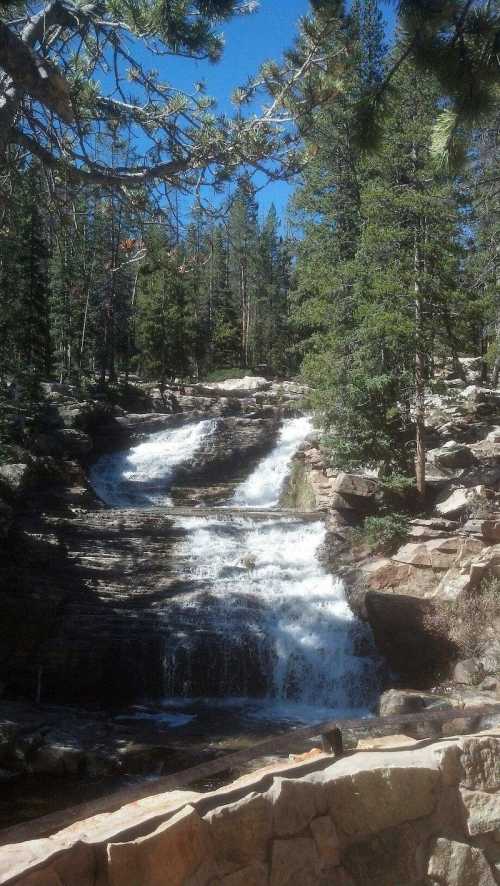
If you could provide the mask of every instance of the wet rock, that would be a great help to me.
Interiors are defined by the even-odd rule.
[[[212,484],[240,477],[243,471],[247,473],[252,465],[273,447],[278,431],[278,423],[274,420],[236,417],[218,419],[216,431],[204,438],[188,466],[181,465],[176,472],[175,484],[173,492],[175,497],[175,487],[180,487],[184,484],[191,485],[196,482]]]
[[[61,777],[78,775],[83,766],[84,758],[84,753],[81,748],[72,746],[66,746],[58,744],[48,744],[37,749],[31,759],[30,764],[30,771],[35,774],[43,774],[57,776]]]
[[[442,617],[441,611],[434,600],[409,593],[405,594],[394,592],[379,592],[370,590],[365,596],[366,615],[373,632],[376,646],[394,672],[409,685],[418,686],[428,686],[435,682],[436,674],[449,667],[449,663],[456,655],[455,647],[450,639],[448,626]],[[427,573],[431,570],[418,570]]]
[[[438,695],[421,693],[410,690],[401,690],[391,689],[383,693],[379,702],[379,714],[381,717],[390,715],[416,713],[427,708],[440,709],[452,707],[451,702],[447,699]]]
[[[163,746],[157,746],[132,742],[128,742],[124,747],[119,749],[116,755],[118,763],[121,769],[128,774],[145,775],[160,774],[169,755],[169,749]]]
[[[428,867],[428,875],[432,882],[449,886],[495,886],[496,881],[483,851],[465,844],[439,837],[434,844]]]

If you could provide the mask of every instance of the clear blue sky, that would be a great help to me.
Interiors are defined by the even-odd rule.
[[[284,51],[291,46],[297,34],[297,23],[299,18],[310,11],[308,0],[260,0],[259,10],[251,16],[238,17],[223,27],[226,44],[222,59],[217,65],[180,59],[164,61],[172,70],[162,70],[162,76],[178,87],[190,90],[195,81],[204,80],[207,87],[207,94],[216,98],[219,109],[225,112],[231,112],[230,97],[235,87],[245,82],[247,78],[255,73],[263,62],[269,59],[280,59]],[[291,190],[290,184],[274,181],[258,194],[261,212],[265,213],[272,202],[276,204],[279,214],[283,216]],[[394,20],[392,4],[384,3],[383,8],[389,35],[392,35]]]

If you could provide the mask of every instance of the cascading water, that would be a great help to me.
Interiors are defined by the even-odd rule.
[[[231,502],[231,506],[270,509],[277,507],[279,503],[280,494],[290,469],[290,461],[300,445],[312,431],[312,421],[307,417],[284,420],[277,445],[269,455],[261,461],[256,470],[237,489]]]
[[[148,440],[125,452],[105,455],[100,458],[91,469],[89,475],[90,481],[98,495],[105,503],[114,507],[135,507],[159,505],[167,506],[172,503],[168,491],[176,467],[184,463],[188,463],[199,447],[204,438],[213,434],[217,425],[217,420],[211,419],[173,429],[151,434]]]
[[[323,521],[308,522],[280,516],[277,509],[275,518],[260,520],[232,516],[231,520],[188,518],[180,522],[187,534],[182,546],[182,560],[186,565],[183,577],[189,584],[189,591],[175,600],[175,620],[180,629],[167,637],[165,660],[166,694],[196,695],[202,684],[207,694],[221,698],[263,696],[268,716],[272,705],[294,707],[299,719],[307,706],[313,717],[318,708],[350,711],[366,705],[368,687],[371,679],[372,663],[356,655],[356,643],[363,628],[354,618],[345,598],[342,582],[328,574],[319,563],[316,554],[327,533]],[[230,502],[231,507],[276,509],[293,456],[313,428],[309,418],[285,419],[276,447],[238,488]],[[171,605],[165,619],[171,621]]]
[[[346,601],[342,582],[325,571],[316,557],[326,533],[324,522],[281,515],[278,506],[293,455],[313,429],[309,417],[284,420],[276,447],[238,488],[219,516],[198,514],[175,521],[184,532],[178,551],[177,591],[156,606],[164,630],[164,709],[191,706],[198,717],[201,705],[243,708],[245,718],[294,721],[313,720],[324,714],[364,710],[375,687],[373,660],[356,655],[357,642],[364,637],[364,628],[353,616]],[[107,503],[121,508],[171,504],[167,491],[177,465],[188,463],[205,437],[214,433],[217,421],[204,421],[178,429],[151,435],[149,440],[126,453],[100,458],[90,475],[95,489]],[[244,508],[276,511],[261,518],[244,515]]]

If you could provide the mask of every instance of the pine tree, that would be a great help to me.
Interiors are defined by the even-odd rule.
[[[257,274],[258,237],[257,206],[252,185],[248,178],[243,178],[239,183],[232,202],[229,221],[229,235],[230,249],[229,268],[230,284],[239,304],[241,328],[241,366],[250,367],[254,361],[255,351],[256,290]]]
[[[330,144],[317,151],[313,169],[297,199],[297,208],[306,207],[304,240],[300,246],[295,318],[306,337],[304,370],[316,389],[315,400],[325,426],[332,431],[332,448],[336,462],[345,467],[377,466],[384,473],[398,472],[410,473],[415,456],[417,487],[422,496],[425,491],[424,387],[432,371],[432,357],[445,348],[456,353],[452,314],[458,297],[462,237],[460,205],[453,180],[437,174],[431,158],[432,130],[441,97],[437,83],[406,64],[394,78],[389,121],[377,156],[360,156],[355,142],[342,141],[343,154],[333,137],[338,129],[330,128]],[[357,69],[361,76],[353,81],[353,92],[368,69],[373,72],[372,56],[364,47]],[[349,106],[334,124],[345,132],[350,128]]]
[[[150,229],[146,242],[148,256],[140,270],[138,279],[136,339],[138,350],[138,369],[145,378],[158,379],[162,384],[172,380],[177,376],[189,376],[193,369],[193,354],[196,332],[196,327],[189,296],[188,277],[185,273],[185,252],[170,245],[162,227]]]

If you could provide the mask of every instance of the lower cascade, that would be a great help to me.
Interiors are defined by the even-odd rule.
[[[346,601],[342,581],[326,572],[316,557],[327,532],[323,522],[280,513],[279,502],[294,453],[312,431],[311,419],[303,417],[284,420],[276,445],[218,510],[176,518],[176,527],[182,531],[177,553],[180,565],[175,592],[156,605],[164,631],[164,709],[194,705],[237,706],[251,717],[283,718],[300,722],[326,715],[366,710],[376,683],[373,658],[357,654],[360,642],[366,640],[364,627],[353,615]],[[216,431],[216,421],[204,421],[175,430],[152,434],[148,441],[124,454],[106,455],[95,465],[90,478],[102,499],[113,506],[139,507],[171,504],[168,489],[176,465],[187,465],[201,442]],[[258,509],[267,511],[260,518],[253,512]]]

